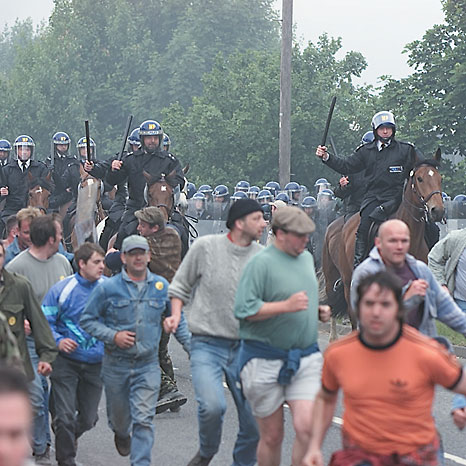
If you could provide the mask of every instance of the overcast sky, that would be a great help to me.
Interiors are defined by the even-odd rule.
[[[425,31],[434,25],[444,22],[444,16],[441,7],[441,0],[391,0],[387,2],[375,2],[371,0],[294,0],[293,15],[297,37],[304,46],[309,41],[315,42],[320,34],[325,32],[334,37],[343,37],[343,53],[350,50],[360,51],[366,58],[369,65],[360,81],[377,85],[377,78],[381,75],[388,74],[397,79],[408,75],[410,70],[406,63],[407,55],[402,53],[404,46],[411,41],[422,38]],[[0,0],[0,9],[3,23],[13,24],[17,17],[24,19],[30,15],[36,24],[49,17],[53,7],[53,0]],[[281,9],[282,0],[275,0],[276,9]]]

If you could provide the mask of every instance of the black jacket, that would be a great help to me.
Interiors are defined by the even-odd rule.
[[[146,153],[141,150],[127,155],[123,157],[123,163],[120,170],[109,171],[105,180],[112,185],[118,185],[127,181],[129,198],[135,205],[142,206],[144,203],[144,191],[146,183],[143,174],[144,171],[150,173],[153,177],[158,178],[163,174],[168,175],[174,171],[175,173],[173,186],[180,185],[181,190],[184,186],[184,175],[180,163],[177,158],[165,151],[161,151],[152,155]]]
[[[334,190],[335,196],[343,200],[344,211],[342,212],[345,217],[348,217],[359,211],[366,191],[365,172],[360,172],[348,176],[349,183],[347,185],[343,186],[338,185]]]
[[[402,193],[405,179],[409,177],[409,174],[417,160],[415,159],[423,159],[422,155],[418,152],[412,144],[398,141],[393,139],[389,145],[381,151],[378,150],[377,141],[359,146],[352,156],[343,159],[332,155],[331,154],[325,163],[331,168],[340,173],[355,173],[366,170],[365,175],[367,188],[363,198],[361,209],[371,202],[377,200],[380,204],[395,199],[401,201]]]
[[[10,193],[6,197],[6,201],[4,210],[10,212],[15,212],[27,206],[28,192],[28,174],[30,173],[34,178],[41,179],[45,178],[49,171],[47,167],[43,162],[31,160],[28,169],[23,173],[16,160],[12,160],[9,164],[2,168],[1,173],[1,187],[8,187]]]
[[[73,156],[55,157],[53,168],[51,162],[51,157],[49,156],[46,160],[47,166],[52,173],[52,177],[55,187],[54,193],[50,197],[49,204],[51,208],[57,208],[71,200],[72,196],[71,192],[67,190],[68,186],[66,186],[65,178],[64,176],[69,166],[78,163],[77,158]]]

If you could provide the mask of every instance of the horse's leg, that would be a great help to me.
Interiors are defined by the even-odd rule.
[[[330,333],[329,342],[332,342],[337,340],[338,339],[337,320],[336,318],[332,317],[331,316],[330,323]]]
[[[345,245],[340,250],[339,259],[340,271],[344,288],[344,292],[347,305],[348,314],[353,331],[357,328],[357,318],[351,307],[350,292],[350,288],[353,269],[354,250],[355,244],[356,231],[358,227],[360,218],[359,214],[355,214],[346,222],[342,232],[342,245]]]

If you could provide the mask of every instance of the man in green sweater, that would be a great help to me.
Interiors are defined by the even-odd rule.
[[[277,210],[272,221],[272,229],[275,236],[274,243],[253,257],[245,267],[236,293],[235,314],[240,322],[240,337],[242,341],[240,356],[240,367],[243,392],[250,405],[259,427],[260,437],[257,454],[259,464],[280,465],[283,436],[283,406],[286,401],[291,410],[296,437],[292,454],[292,464],[300,464],[306,451],[310,436],[313,401],[320,387],[320,377],[323,360],[317,344],[318,330],[318,318],[326,322],[330,317],[330,308],[318,305],[318,288],[312,255],[306,249],[309,237],[316,227],[313,222],[300,208],[287,206]]]
[[[237,407],[239,422],[239,430],[233,453],[233,466],[253,466],[256,462],[256,449],[258,438],[257,426],[251,412],[240,391],[238,378],[239,326],[233,312],[236,288],[243,268],[249,259],[262,249],[258,242],[266,225],[260,205],[252,199],[241,199],[234,203],[230,209],[226,225],[231,231],[226,235],[207,235],[196,240],[187,253],[170,284],[168,294],[171,299],[172,316],[165,319],[164,330],[174,332],[180,319],[182,305],[185,310],[192,335],[191,346],[191,363],[192,379],[198,403],[198,417],[200,449],[187,466],[207,466],[220,447],[223,418],[226,408],[223,380],[223,375]]]

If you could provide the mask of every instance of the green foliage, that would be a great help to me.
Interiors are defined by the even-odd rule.
[[[444,152],[466,154],[466,13],[466,0],[445,0],[444,5],[447,23],[435,26],[427,31],[422,39],[407,45],[406,50],[409,55],[408,63],[415,68],[415,72],[407,78],[399,81],[387,78],[381,98],[382,105],[395,111],[404,136],[408,138],[427,154],[432,153],[439,144]]]
[[[44,158],[49,152],[51,135],[58,130],[67,131],[74,141],[83,135],[85,118],[90,120],[91,136],[96,140],[100,157],[109,156],[119,147],[127,115],[132,112],[136,123],[152,117],[160,120],[163,108],[178,100],[187,106],[193,97],[202,93],[201,76],[210,69],[217,52],[222,52],[227,56],[234,51],[249,48],[276,48],[278,43],[277,24],[273,20],[272,0],[265,0],[251,3],[246,0],[123,0],[55,0],[54,10],[48,25],[41,28],[34,34],[31,21],[17,24],[0,36],[0,57],[10,66],[4,66],[0,74],[2,137],[13,139],[20,133],[30,134],[36,141],[38,158]]]
[[[176,153],[185,161],[189,161],[192,167],[191,177],[194,181],[213,184],[233,184],[240,179],[247,179],[252,183],[262,186],[267,181],[278,178],[279,75],[280,57],[278,52],[259,51],[232,54],[227,58],[221,54],[217,56],[213,70],[203,77],[204,93],[193,100],[193,106],[182,113],[180,104],[169,109],[166,121],[176,129]],[[330,39],[324,34],[316,45],[311,44],[302,52],[296,47],[293,52],[292,99],[292,171],[296,180],[307,185],[312,184],[319,177],[326,176],[336,181],[338,175],[324,166],[315,156],[315,148],[320,143],[331,99],[335,92],[339,99],[332,123],[331,130],[336,144],[347,154],[358,145],[374,110],[371,104],[370,88],[355,88],[351,82],[352,77],[360,74],[366,65],[362,55],[352,52],[339,61],[335,56],[341,46],[340,40]]]

